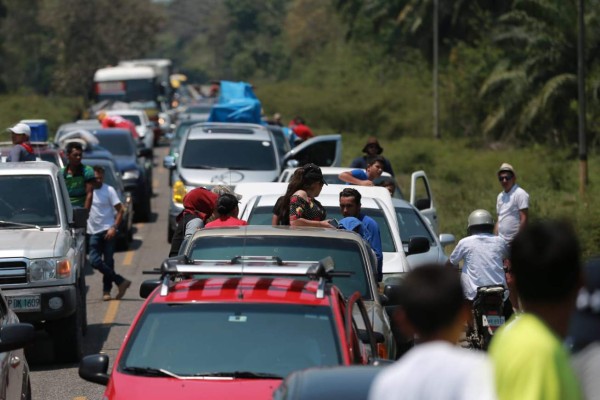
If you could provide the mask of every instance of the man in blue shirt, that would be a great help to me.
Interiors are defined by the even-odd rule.
[[[361,212],[361,195],[355,188],[345,188],[340,193],[339,199],[341,212],[344,218],[351,217],[357,218],[362,224],[362,228],[359,232],[371,247],[375,253],[377,260],[377,269],[376,274],[378,281],[381,281],[383,276],[382,271],[382,266],[383,258],[381,237],[379,228],[377,223],[375,220]]]
[[[384,162],[382,156],[376,156],[368,160],[366,169],[355,169],[351,171],[346,171],[339,174],[338,178],[343,181],[352,184],[362,186],[374,186],[373,180],[377,179],[382,175],[384,167]]]

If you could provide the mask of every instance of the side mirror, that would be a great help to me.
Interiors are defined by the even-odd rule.
[[[428,209],[431,207],[431,203],[429,198],[426,198],[422,199],[417,199],[415,205],[415,207],[419,210],[423,210]]]
[[[454,244],[456,241],[455,236],[451,234],[440,234],[439,237],[440,244],[444,247],[450,245]]]
[[[406,255],[421,254],[429,251],[430,247],[429,241],[426,237],[418,236],[414,236],[416,237],[411,237],[409,242],[408,249]]]
[[[26,323],[18,323],[3,326],[0,330],[0,352],[5,352],[23,348],[34,340],[35,332],[33,325]]]
[[[299,164],[298,160],[292,159],[290,159],[285,162],[286,168],[296,168],[300,165]]]
[[[176,160],[174,156],[165,156],[163,160],[163,166],[168,169],[171,170],[175,169],[176,167]]]
[[[147,280],[142,282],[140,286],[139,293],[140,297],[145,299],[146,298],[161,284],[161,280]]]
[[[109,357],[105,354],[92,354],[84,357],[81,361],[79,367],[79,376],[83,379],[87,381],[107,386],[109,379],[108,371]]]
[[[384,292],[382,297],[385,296],[386,303],[382,305],[386,306],[393,306],[398,305],[400,301],[401,291],[401,285],[391,285],[389,284],[384,286]]]
[[[81,207],[74,207],[73,210],[73,227],[77,229],[84,228],[88,227],[87,226],[87,222],[89,214],[89,210],[85,208]]]

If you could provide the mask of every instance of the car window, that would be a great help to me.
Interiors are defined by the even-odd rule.
[[[333,282],[346,297],[357,291],[366,299],[372,299],[366,271],[365,261],[359,245],[356,241],[329,237],[306,237],[266,235],[264,236],[246,236],[242,237],[228,236],[215,237],[211,236],[197,237],[190,246],[189,258],[197,260],[230,260],[237,256],[276,256],[285,261],[317,261],[329,256],[333,258],[336,271],[347,271],[353,274],[349,277],[334,277]]]
[[[137,126],[142,125],[142,122],[140,117],[136,115],[121,115],[121,117],[133,123]]]
[[[123,135],[103,134],[97,136],[101,146],[108,150],[108,151],[114,155],[123,156],[130,156],[136,154],[136,150],[134,146],[131,136]]]
[[[119,364],[120,371],[125,373],[127,367],[164,369],[181,376],[189,376],[213,373],[230,373],[236,371],[273,374],[282,378],[295,370],[319,366],[331,366],[341,364],[339,345],[331,311],[328,307],[287,304],[253,304],[245,303],[217,304],[150,304],[140,319],[127,344]]]
[[[17,176],[13,175],[11,176],[0,176],[0,220],[19,223],[39,225],[40,226],[55,226],[59,225],[59,220],[57,207],[52,180],[50,176],[46,175],[35,175]],[[14,228],[14,226],[8,225],[1,225],[2,229],[9,228]]]
[[[208,139],[206,140],[190,140],[186,141],[184,146],[181,164],[183,168],[224,168],[242,170],[264,171],[277,169],[275,150],[271,142],[267,141],[245,140]]]
[[[312,144],[305,149],[298,151],[296,155],[293,158],[299,162],[299,165],[303,165],[310,162],[322,166],[330,166],[335,162],[331,157],[335,155],[335,151],[337,144],[335,141],[327,140]]]
[[[418,236],[426,237],[430,241],[430,246],[434,246],[436,245],[435,241],[430,232],[425,225],[425,223],[415,210],[411,208],[396,207],[396,211],[400,232],[400,234],[403,244],[408,244],[411,237]]]
[[[41,152],[38,154],[39,158],[43,161],[46,161],[54,164],[60,167],[60,165],[57,154],[49,152]]]

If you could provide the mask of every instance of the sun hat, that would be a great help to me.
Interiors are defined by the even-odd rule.
[[[505,163],[503,163],[500,167],[497,172],[497,174],[500,174],[502,172],[509,172],[513,174],[513,175],[517,175],[516,174],[511,164]]]
[[[216,185],[212,188],[212,192],[220,196],[224,194],[230,194],[234,196],[239,200],[242,198],[242,195],[235,193],[231,187],[226,185]]]
[[[381,154],[383,151],[383,149],[378,142],[378,140],[373,136],[372,136],[368,138],[366,143],[362,150],[362,152],[367,153],[367,149],[369,146],[370,145],[376,145],[377,149],[377,154]]]
[[[27,124],[23,123],[17,123],[12,127],[7,130],[15,134],[22,134],[28,136],[29,138],[31,134],[31,130],[30,128]]]

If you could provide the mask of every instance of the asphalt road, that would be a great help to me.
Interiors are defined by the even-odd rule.
[[[153,217],[149,223],[135,223],[134,240],[129,250],[115,253],[115,264],[117,272],[133,282],[122,300],[102,301],[102,274],[90,268],[86,272],[88,325],[88,330],[85,340],[84,354],[105,353],[110,357],[110,369],[130,324],[144,301],[139,296],[139,288],[142,281],[152,276],[142,275],[142,271],[158,267],[167,255],[170,247],[166,240],[169,191],[167,170],[162,167],[162,158],[169,151],[167,147],[155,148],[153,183],[155,195],[152,200]],[[101,399],[106,387],[84,381],[78,376],[78,364],[53,364],[49,339],[41,332],[35,342],[28,350],[28,360],[30,364],[33,400],[76,400]],[[116,287],[111,294],[116,295]]]

